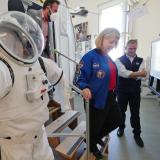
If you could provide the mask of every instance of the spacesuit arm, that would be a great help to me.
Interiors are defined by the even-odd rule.
[[[60,81],[59,82],[55,87],[55,100],[59,102],[60,102],[61,106],[61,111],[64,112],[68,110],[71,110],[71,107],[69,99],[70,99],[71,88],[69,87],[69,83],[65,77],[64,73]]]
[[[55,84],[57,83],[57,85],[53,87],[55,87],[55,92],[54,99],[60,103],[61,104],[61,108],[62,112],[65,112],[66,110],[70,110],[71,108],[70,102],[69,102],[71,90],[69,86],[69,83],[65,77],[65,76],[61,68],[59,68],[57,64],[53,61],[49,59],[43,58],[45,67],[46,67],[47,73],[47,77],[50,83],[54,85]]]
[[[11,91],[12,87],[12,81],[9,69],[8,68],[1,60],[0,63],[0,99],[2,98]]]

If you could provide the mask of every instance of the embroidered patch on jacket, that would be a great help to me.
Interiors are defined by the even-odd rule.
[[[97,70],[97,78],[100,78],[101,79],[105,77],[105,72],[103,70],[99,70],[98,72]]]
[[[101,66],[97,63],[93,63],[93,68],[99,68]]]
[[[140,65],[140,63],[138,62],[136,62],[136,65]]]
[[[82,61],[80,61],[80,63],[78,65],[79,68],[82,68],[84,66],[84,62]]]

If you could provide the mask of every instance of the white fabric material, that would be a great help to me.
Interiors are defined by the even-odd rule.
[[[13,87],[7,95],[0,99],[0,138],[1,160],[54,160],[53,154],[49,146],[44,128],[42,130],[42,127],[49,117],[49,111],[47,105],[49,100],[48,95],[48,90],[42,90],[44,83],[44,78],[47,79],[40,65],[38,60],[30,66],[24,65],[20,63],[15,63],[11,57],[5,52],[0,47],[0,57],[6,60],[6,61],[11,67],[13,71],[15,79]],[[39,90],[41,95],[39,98],[32,102],[27,99],[27,91],[33,88],[30,86],[29,88],[27,77],[28,74],[35,75],[40,75],[32,78],[34,82],[33,84],[37,93]],[[8,82],[12,79],[7,75],[9,71],[4,71],[7,69],[1,64],[2,68],[0,68],[0,82],[6,79],[3,83],[0,83],[1,86],[2,84],[4,89],[0,90],[0,96],[8,91]],[[5,139],[5,137],[11,137],[11,139]],[[37,136],[37,138],[34,137]]]
[[[0,99],[4,97],[7,93],[9,93],[12,88],[12,81],[9,69],[8,68],[6,65],[7,64],[4,64],[1,60],[0,63]]]
[[[0,0],[0,14],[1,14],[8,11],[8,0]]]
[[[129,70],[126,69],[126,68],[119,59],[115,59],[117,60],[115,62],[118,69],[118,75],[124,78],[129,78],[129,77],[133,72]],[[145,68],[145,64],[144,60],[143,60],[139,68],[139,72],[140,71]],[[132,64],[133,61],[135,59],[132,57],[127,56]]]
[[[128,78],[132,72],[132,71],[127,70],[123,64],[121,63],[119,59],[115,59],[117,60],[115,62],[118,69],[118,75],[124,78]]]
[[[24,67],[21,65],[19,65],[12,61],[6,57],[0,52],[0,57],[5,58],[5,59],[11,67],[14,73],[15,81],[12,89],[8,95],[0,99],[0,137],[13,136],[20,135],[30,131],[38,129],[40,127],[48,120],[49,116],[49,112],[47,106],[49,100],[47,90],[43,95],[43,99],[40,98],[33,102],[28,101],[27,98],[26,93],[28,89],[26,77],[27,74],[32,73],[38,73],[43,75],[44,74],[38,61],[34,64],[32,65],[31,69],[33,70],[29,71],[29,67]],[[42,80],[36,80],[40,87],[42,84]],[[1,89],[0,92],[1,94]]]
[[[66,56],[67,56],[73,59],[74,61],[75,57],[75,38],[74,29],[69,11],[69,10],[67,7],[66,1],[62,0],[60,0],[61,4],[59,7],[58,12],[58,16],[55,22],[54,21],[55,25],[56,41],[56,49],[60,52]],[[58,58],[60,66],[63,70],[66,76],[67,80],[72,81],[74,76],[75,68],[75,64],[72,62],[61,56],[58,57],[60,58]]]
[[[58,14],[56,13],[52,13],[51,12],[50,19],[52,22],[56,21],[56,20],[58,16]]]
[[[11,137],[11,139],[8,139],[0,138],[1,158],[1,160],[54,160],[54,157],[51,148],[50,148],[48,143],[47,138],[44,127],[42,127],[39,131],[31,132],[30,133],[21,135],[22,136]]]
[[[47,107],[48,101],[48,92],[44,93],[43,98],[40,98],[33,102],[29,102],[26,97],[27,85],[26,75],[30,72],[31,73],[37,73],[44,74],[38,61],[30,67],[19,65],[12,61],[6,57],[0,51],[0,57],[4,58],[7,62],[11,66],[14,73],[15,79],[14,85],[10,93],[6,96],[0,99],[0,142],[1,156],[1,160],[55,160],[51,149],[49,146],[44,128],[42,128],[43,124],[46,122],[49,117],[49,112]],[[3,74],[0,78],[1,79],[6,73],[4,71]],[[2,137],[11,137],[11,139],[6,139]],[[41,80],[36,82],[38,83],[41,82],[40,87],[42,83]],[[0,90],[0,94],[1,92],[3,90]],[[35,140],[35,135],[37,137]]]
[[[66,112],[67,110],[71,110],[70,100],[69,102],[69,100],[71,91],[69,86],[69,82],[65,79],[67,78],[64,78],[64,74],[63,76],[58,84],[58,85],[55,86],[55,91],[56,89],[55,94],[55,100],[59,102],[60,102],[61,106],[61,110],[62,112]]]
[[[63,75],[61,79],[57,85],[55,87],[55,94],[54,99],[61,104],[61,111],[64,112],[68,110],[71,110],[71,106],[69,101],[70,97],[71,89],[70,91],[69,83],[65,77],[64,72]],[[53,61],[49,59],[43,58],[44,63],[47,71],[47,75],[48,79],[51,84],[55,84],[60,78],[62,73],[62,69],[58,67],[58,65]]]
[[[49,59],[42,57],[44,64],[45,67],[47,72],[47,77],[50,83],[55,84],[59,79],[61,75],[62,71],[62,69],[58,67],[58,65],[53,61]]]

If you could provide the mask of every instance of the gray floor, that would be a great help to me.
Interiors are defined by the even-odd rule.
[[[135,143],[130,125],[129,119],[130,115],[129,110],[127,113],[127,119],[126,123],[127,127],[126,127],[124,136],[122,138],[118,138],[115,130],[110,136],[109,149],[109,153],[108,160],[160,160],[160,104],[154,99],[142,99],[141,104],[141,117],[142,135],[143,141],[144,139],[145,147],[143,148],[139,148]],[[81,115],[80,120],[84,119],[85,117],[82,99],[76,97],[75,102],[76,110],[78,110],[82,112],[82,117]]]

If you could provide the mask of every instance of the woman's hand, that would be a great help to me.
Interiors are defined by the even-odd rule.
[[[92,96],[90,89],[86,88],[82,90],[83,97],[87,100],[89,100],[93,97]]]

